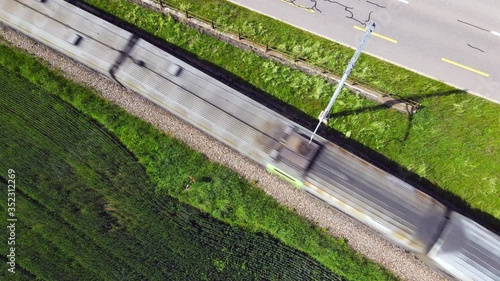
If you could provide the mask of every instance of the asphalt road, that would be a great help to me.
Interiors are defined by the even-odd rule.
[[[383,59],[488,99],[500,103],[500,17],[500,1],[494,0],[359,0],[228,0],[235,3],[283,21],[321,36],[354,48],[358,45],[363,34],[362,28],[370,19],[375,21],[377,25],[375,32],[364,51],[372,55]]]

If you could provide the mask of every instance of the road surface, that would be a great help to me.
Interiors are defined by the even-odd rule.
[[[496,0],[420,0],[294,0],[228,0],[230,1],[332,40],[355,48],[359,43],[365,25],[370,19],[376,21],[375,35],[370,40],[365,52],[427,76],[431,77],[490,100],[500,103],[500,21],[498,17],[500,13],[500,2]]]

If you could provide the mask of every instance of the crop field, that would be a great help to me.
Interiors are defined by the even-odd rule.
[[[343,91],[335,105],[328,126],[333,132],[339,132],[347,138],[385,156],[391,161],[417,175],[422,185],[448,198],[454,202],[471,208],[497,225],[500,218],[500,132],[499,105],[468,94],[452,87],[363,54],[351,75],[382,90],[415,100],[423,105],[414,116],[408,116]],[[170,18],[141,7],[127,0],[106,1],[102,0],[84,0],[89,3],[181,48],[240,77],[259,89],[300,110],[315,119],[328,102],[335,88],[318,77],[313,77],[229,45],[190,28]],[[293,53],[319,64],[326,64],[337,73],[341,73],[352,55],[353,50],[237,6],[224,0],[164,0],[163,3],[172,3],[195,14],[211,19],[219,25],[233,28],[260,39],[280,50]],[[408,176],[405,171],[398,175],[404,178]]]
[[[99,98],[90,90],[66,80],[36,59],[8,46],[0,44],[0,165],[0,183],[7,185],[6,170],[16,170],[16,273],[10,276],[5,261],[0,270],[0,280],[156,280],[396,280],[392,275],[349,249],[344,241],[332,238],[294,213],[279,205],[262,191],[241,179],[237,174],[210,162],[178,141],[161,133],[148,124]],[[191,176],[198,179],[187,192],[184,187]],[[3,261],[8,251],[6,246],[0,246]],[[6,204],[0,204],[0,213],[7,214]],[[7,230],[2,226],[0,236],[7,237]]]

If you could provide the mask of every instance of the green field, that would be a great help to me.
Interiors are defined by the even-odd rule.
[[[422,185],[440,194],[453,194],[466,201],[457,203],[468,205],[473,209],[491,215],[497,225],[500,214],[500,105],[472,96],[452,87],[363,54],[351,75],[388,93],[393,93],[420,102],[423,106],[416,114],[410,117],[348,93],[344,90],[334,106],[332,117],[328,125],[332,130],[341,132],[345,136],[385,156],[407,170],[423,178]],[[84,0],[87,2],[194,54],[201,59],[217,65],[243,79],[260,89],[302,111],[315,119],[328,102],[335,88],[318,77],[313,77],[260,57],[250,52],[246,52],[198,32],[167,17],[140,7],[126,0],[107,1],[103,0]],[[212,20],[221,26],[227,26],[258,38],[283,51],[296,54],[318,64],[325,64],[336,73],[341,73],[352,55],[353,50],[221,0],[165,0],[164,3],[173,3],[191,12]]]
[[[34,58],[6,45],[0,46],[0,183],[6,186],[8,168],[16,170],[16,272],[16,276],[8,273],[5,261],[0,270],[0,280],[143,280],[396,280],[391,274],[350,250],[344,241],[334,239],[293,212],[278,204],[261,190],[242,180],[236,173],[208,161],[202,154],[194,152],[180,142],[159,132],[150,125],[99,98],[90,90],[68,81]],[[191,177],[197,180],[187,192],[185,187]],[[8,251],[5,245],[0,248],[4,261]],[[0,236],[8,237],[7,229],[2,226]],[[1,213],[7,214],[6,204],[0,204]]]

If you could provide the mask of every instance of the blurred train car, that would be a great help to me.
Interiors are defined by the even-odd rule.
[[[274,171],[293,179],[294,184],[340,210],[379,231],[391,241],[416,253],[425,254],[439,235],[446,220],[445,215],[447,211],[446,207],[431,197],[399,179],[367,163],[341,148],[325,142],[315,157],[310,155],[312,151],[305,150],[300,163],[305,163],[300,166],[294,164],[297,160],[291,161],[289,154],[298,159],[299,150],[295,149],[295,154],[290,153],[290,147],[300,147],[300,141],[303,147],[308,147],[308,138],[292,133],[283,143],[273,162],[267,168],[274,167]],[[309,165],[304,159],[309,159]]]
[[[496,281],[500,280],[500,237],[496,235],[470,219],[456,212],[452,212],[447,224],[438,240],[428,254],[428,257],[436,263],[440,267],[453,276],[461,280],[472,281]]]

